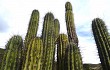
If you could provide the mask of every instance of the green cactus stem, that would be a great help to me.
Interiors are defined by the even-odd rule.
[[[39,23],[38,25],[39,21],[39,11],[37,10],[33,10],[31,16],[30,21],[28,27],[27,33],[25,39],[25,43],[27,44],[32,38],[36,37],[37,31],[38,31],[38,27]]]
[[[55,60],[56,56],[55,58],[56,47],[57,49],[56,45],[56,41],[58,37],[60,29],[59,19],[58,21],[58,19],[54,19],[54,32],[55,30],[54,35],[55,46],[54,49],[54,53],[53,58],[54,56],[53,64],[53,68],[56,68],[55,67],[55,63],[56,61]],[[55,69],[53,69],[53,70],[54,70]]]
[[[27,53],[26,57],[25,66],[23,70],[42,70],[42,66],[41,68],[42,64],[42,62],[41,62],[43,50],[43,45],[42,41],[39,37],[35,37],[37,38],[32,39],[29,44],[28,47]]]
[[[11,38],[10,39],[7,44],[6,46],[7,48],[4,55],[2,62],[1,70],[21,70],[21,61],[22,51],[21,51],[23,46],[23,42],[22,37],[18,35],[15,35]]]
[[[24,46],[23,55],[23,62],[22,69],[24,69],[24,63],[26,62],[24,62],[26,59],[26,55],[28,47],[27,47],[29,43],[32,38],[36,37],[38,28],[39,23],[38,25],[39,21],[39,11],[37,10],[33,10],[31,16],[30,21],[28,27],[27,33],[25,37],[24,44],[25,48]]]
[[[74,17],[72,11],[72,6],[70,2],[66,2],[65,7],[66,11],[65,16],[66,23],[67,31],[69,42],[74,42],[77,46],[78,44],[78,39],[76,33],[74,21]]]
[[[66,34],[60,34],[57,39],[57,70],[64,70],[65,66],[64,65],[65,60],[64,59],[65,55],[65,51],[68,43],[68,38]]]
[[[110,46],[109,37],[109,33],[108,33],[107,29],[103,20],[99,18],[95,18],[92,22],[92,29],[95,41],[97,46],[100,59],[102,66],[104,70],[110,70]]]
[[[59,34],[60,28],[59,20],[58,19],[54,19],[54,28],[55,34],[54,32],[55,36],[55,42]]]
[[[83,70],[83,66],[81,56],[79,49],[75,44],[70,42],[70,44],[68,44],[65,52],[65,69],[63,70]]]
[[[41,69],[46,70],[52,70],[52,67],[54,58],[53,54],[54,56],[54,50],[55,46],[54,41],[54,31],[55,33],[54,28],[54,17],[52,13],[47,13],[44,18],[43,28],[42,32],[42,36],[41,36],[43,43],[43,68]]]

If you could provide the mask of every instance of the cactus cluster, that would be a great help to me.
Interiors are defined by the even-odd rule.
[[[39,11],[37,10],[33,10],[31,16],[28,28],[27,33],[25,37],[25,40],[23,41],[21,36],[17,35],[15,35],[11,38],[9,40],[7,44],[6,45],[6,50],[5,50],[1,65],[0,70],[83,70],[83,66],[82,59],[79,47],[78,46],[78,38],[76,32],[74,21],[74,15],[72,11],[72,6],[70,2],[66,2],[65,7],[65,19],[67,31],[67,34],[60,34],[60,24],[58,19],[55,19],[54,15],[50,12],[47,13],[44,18],[43,27],[42,32],[40,37],[37,36],[38,27],[39,23]],[[110,36],[108,32],[104,22],[101,19],[97,18],[92,21],[92,29],[93,33],[97,46],[102,66],[104,70],[110,70]],[[57,56],[56,58],[55,56],[55,52]],[[57,58],[56,60],[54,59]],[[56,49],[58,50],[55,50]]]
[[[68,36],[65,34],[60,34],[60,25],[59,20],[54,18],[54,15],[50,12],[47,13],[44,18],[42,33],[41,37],[38,37],[36,36],[37,34],[39,22],[39,11],[37,10],[33,10],[31,16],[27,31],[24,42],[20,36],[15,36],[10,39],[6,46],[6,50],[4,55],[2,63],[1,70],[56,70],[54,69],[61,70],[65,70],[65,69],[69,70],[73,70],[74,69],[70,69],[68,65],[66,66],[64,65],[68,62],[65,61],[67,58],[70,58],[69,60],[69,62],[74,61],[75,61],[75,59],[70,57],[70,56],[71,55],[66,56],[67,53],[71,51],[70,50],[66,51],[66,49],[69,49],[68,45],[70,42],[74,42],[72,43],[77,44],[77,46],[70,46],[73,48],[77,47],[78,48],[78,40],[75,29],[74,20],[72,10],[72,6],[70,2],[67,2],[65,6],[66,12],[66,17],[65,15],[66,20]],[[83,60],[79,58],[82,57],[78,55],[81,53],[76,53],[78,54],[74,54],[74,55],[77,60],[78,58],[76,67],[77,66],[79,65],[78,69],[80,69],[80,66],[82,66],[82,64],[78,62],[82,61]],[[57,63],[54,62],[56,62],[55,57],[55,49],[57,49]],[[72,50],[74,51],[77,50],[77,49]],[[74,63],[71,65],[75,65]],[[57,68],[55,67],[53,66],[57,66]],[[72,54],[71,56],[73,56]]]

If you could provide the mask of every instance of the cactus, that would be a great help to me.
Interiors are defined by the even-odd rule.
[[[65,66],[64,65],[65,60],[64,59],[65,55],[65,51],[68,43],[68,39],[66,34],[60,34],[58,38],[57,39],[57,70],[64,70]]]
[[[28,43],[32,38],[36,37],[37,32],[38,28],[39,23],[38,25],[39,21],[39,11],[37,10],[33,10],[33,12],[32,12],[30,20],[29,25],[25,39],[25,42]]]
[[[55,52],[56,48],[56,41],[58,37],[60,29],[59,19],[58,21],[58,19],[54,19],[54,32],[55,30],[54,35],[54,42],[55,40],[54,44],[55,42],[54,53],[53,58],[54,56],[53,63],[53,68],[54,68],[55,64],[55,54],[56,50]],[[53,69],[53,70],[54,70],[54,69]]]
[[[92,29],[95,41],[97,46],[100,59],[102,66],[104,70],[110,70],[110,46],[109,37],[109,33],[108,33],[107,29],[103,20],[99,18],[95,18],[92,22]]]
[[[70,42],[67,46],[65,53],[65,69],[63,70],[83,70],[83,66],[81,57],[79,49],[76,45],[76,44]]]
[[[26,57],[25,66],[23,70],[42,70],[42,66],[41,68],[42,64],[41,61],[43,50],[43,44],[41,39],[37,37],[33,39],[32,39],[29,44],[28,47],[27,53]]]
[[[32,38],[36,37],[37,32],[38,28],[39,23],[38,25],[39,21],[39,11],[37,10],[33,10],[31,16],[30,21],[28,27],[27,33],[25,37],[24,46],[25,46],[23,52],[23,58],[22,56],[23,60],[22,59],[23,63],[22,69],[24,69],[24,63],[26,62],[24,62],[26,59],[26,54],[28,47],[27,47],[29,43]]]
[[[21,51],[23,46],[23,42],[22,37],[18,35],[15,35],[11,38],[10,39],[7,44],[6,47],[9,49],[6,49],[2,62],[1,70],[20,70],[21,68],[21,61],[22,51]]]
[[[52,70],[52,68],[54,57],[53,58],[54,52],[54,47],[55,49],[54,40],[54,17],[52,13],[47,13],[44,18],[44,22],[43,26],[42,35],[41,37],[43,42],[43,68],[41,69],[46,70]]]
[[[70,2],[66,2],[65,7],[65,11],[71,10],[72,12],[72,6]]]
[[[66,10],[65,17],[67,30],[69,42],[73,42],[74,43],[78,46],[78,39],[76,33],[74,21],[74,17],[72,11],[72,6],[70,2],[66,2],[65,7]]]
[[[54,28],[55,34],[54,32],[55,36],[55,42],[59,34],[60,28],[59,20],[58,19],[54,19]]]

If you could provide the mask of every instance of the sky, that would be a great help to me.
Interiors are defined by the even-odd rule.
[[[37,35],[40,36],[41,34],[43,21],[44,17],[47,12],[52,12],[55,18],[59,19],[60,25],[60,33],[67,33],[66,29],[65,16],[65,4],[67,1],[71,2],[72,6],[73,6],[74,20],[79,41],[79,45],[83,61],[83,63],[88,63],[95,64],[100,63],[100,60],[97,51],[98,53],[97,49],[92,32],[91,26],[92,22],[93,19],[98,17],[104,20],[106,24],[108,29],[110,28],[110,23],[109,25],[110,19],[109,21],[110,15],[109,16],[110,10],[110,0],[0,0],[0,40],[0,48],[5,48],[5,45],[9,39],[10,38],[14,35],[21,35],[24,40],[26,34],[30,18],[32,11],[32,10],[36,9],[39,10],[40,14],[39,28],[38,33]]]

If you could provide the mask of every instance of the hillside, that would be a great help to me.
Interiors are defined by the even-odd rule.
[[[101,64],[83,64],[84,70],[102,70],[102,68]]]

